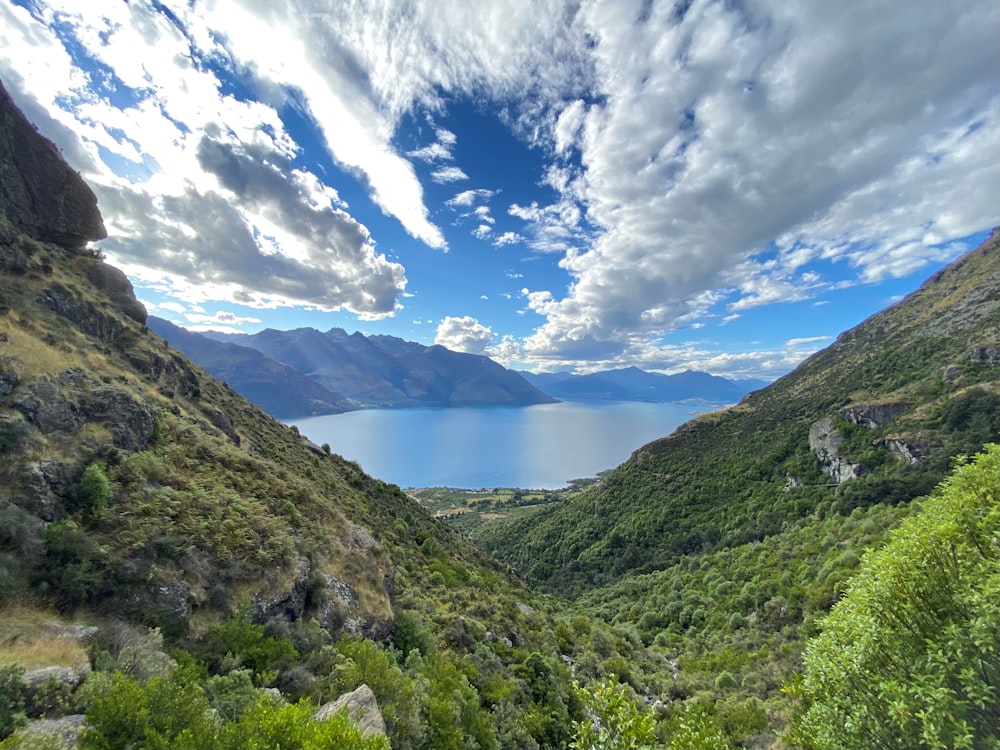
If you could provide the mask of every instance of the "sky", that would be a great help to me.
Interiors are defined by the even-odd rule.
[[[514,369],[585,372],[629,366],[669,373],[691,368],[729,377],[775,378],[862,320],[915,289],[936,270],[977,245],[1000,220],[1000,6],[995,0],[824,2],[820,0],[338,0],[0,0],[0,79],[26,114],[94,188],[110,236],[97,246],[128,275],[149,312],[194,330],[254,331],[308,326],[389,335],[489,356]]]

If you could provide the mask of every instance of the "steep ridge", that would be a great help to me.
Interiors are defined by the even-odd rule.
[[[592,490],[525,520],[482,527],[476,539],[497,556],[520,567],[530,580],[562,592],[580,593],[628,575],[666,568],[685,555],[723,549],[777,534],[789,523],[820,510],[842,513],[879,503],[896,503],[925,494],[947,473],[953,455],[974,452],[1000,433],[1000,235],[996,230],[985,243],[938,273],[908,297],[841,335],[834,343],[767,388],[749,395],[736,407],[692,420],[668,437],[643,446]]]
[[[557,400],[542,392],[518,374],[483,356],[451,351],[439,345],[427,346],[386,335],[366,336],[358,332],[351,334],[337,327],[322,333],[310,327],[287,331],[269,329],[250,335],[210,334],[215,339],[254,348],[271,358],[292,367],[326,387],[360,405],[377,407],[523,405],[551,403]]]
[[[357,408],[355,404],[291,367],[268,357],[255,349],[217,341],[187,330],[151,315],[147,322],[150,329],[159,335],[214,376],[226,383],[246,398],[280,420],[306,416],[341,413]]]

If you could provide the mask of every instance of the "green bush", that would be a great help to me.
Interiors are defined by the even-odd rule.
[[[24,698],[25,686],[23,679],[23,669],[16,665],[0,666],[0,739],[7,737],[25,722],[24,708],[25,704]]]
[[[268,636],[263,626],[252,623],[245,613],[209,630],[207,647],[214,671],[219,671],[224,661],[249,669],[253,674],[254,683],[259,686],[271,684],[280,671],[289,667],[299,659],[299,655],[289,638]]]
[[[78,507],[88,516],[99,516],[107,507],[112,497],[111,486],[103,465],[98,461],[87,466],[81,478],[77,500]]]
[[[168,677],[154,677],[145,683],[120,673],[95,675],[87,686],[91,698],[86,727],[80,739],[79,750],[118,750],[122,748],[169,750],[308,750],[389,750],[388,740],[383,736],[364,738],[343,713],[322,722],[314,718],[314,709],[306,700],[289,706],[259,691],[250,702],[250,690],[244,680],[210,681],[210,691],[206,692],[203,670],[194,664],[185,664]]]
[[[799,746],[813,750],[848,748],[1000,748],[1000,651],[996,648],[1000,635],[1000,447],[992,445],[971,464],[959,468],[923,506],[919,514],[904,521],[885,547],[866,555],[845,596],[834,608],[805,652],[805,674],[787,688],[802,704],[790,738]]]
[[[574,737],[571,747],[577,750],[644,750],[653,746],[654,739],[655,715],[651,709],[642,709],[629,695],[627,686],[619,683],[615,674],[588,689],[576,687],[578,695],[587,710],[587,717],[574,725]]]

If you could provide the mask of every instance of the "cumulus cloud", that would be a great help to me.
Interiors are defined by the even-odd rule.
[[[468,176],[463,170],[456,166],[447,166],[438,169],[431,173],[431,177],[434,182],[442,184],[467,180]]]
[[[485,354],[487,348],[494,339],[495,335],[492,329],[482,324],[476,319],[470,316],[457,317],[447,316],[438,325],[435,336],[435,343],[455,351],[477,354]]]
[[[516,361],[521,359],[522,355],[522,349],[520,344],[513,335],[506,334],[495,344],[486,347],[485,354],[495,361],[509,368]]]
[[[307,209],[339,216],[309,219],[301,232],[266,209],[262,195],[283,194],[266,173],[254,174],[259,191],[226,212],[219,201],[234,194],[225,160],[203,162],[205,138],[239,155],[278,154],[272,164],[294,164],[298,148],[279,115],[289,107],[313,122],[332,160],[362,181],[374,203],[422,243],[444,249],[445,237],[433,221],[411,159],[431,164],[438,175],[453,175],[454,132],[432,125],[434,142],[401,155],[393,141],[404,118],[443,114],[453,99],[503,105],[505,122],[549,162],[538,180],[555,198],[512,202],[507,213],[524,226],[491,233],[496,246],[515,243],[558,257],[569,284],[534,290],[525,299],[541,324],[523,344],[524,354],[554,358],[639,356],[672,329],[703,324],[706,316],[810,297],[834,283],[825,276],[832,263],[853,277],[845,283],[873,283],[952,258],[964,249],[959,240],[999,222],[1000,84],[996,75],[995,30],[1000,24],[1000,6],[989,0],[913,0],[902,14],[892,2],[857,3],[835,9],[799,0],[779,3],[647,3],[589,0],[569,4],[511,0],[472,5],[462,0],[360,0],[333,11],[321,0],[276,4],[253,0],[155,4],[38,0],[30,12],[11,2],[0,7],[0,73],[88,179],[96,175],[116,252],[140,266],[161,253],[174,285],[246,295],[265,305],[293,299],[384,315],[406,276],[374,251],[334,189],[304,175],[287,177],[287,189]],[[482,189],[460,192],[446,204],[457,213],[485,205],[496,193]],[[236,75],[261,101],[247,101],[227,93],[211,65]],[[235,258],[261,266],[253,273],[233,268]],[[193,215],[199,201],[219,225]],[[345,269],[347,259],[360,261],[364,274]],[[326,241],[336,249],[326,257],[316,250]],[[150,218],[119,213],[142,207]],[[205,253],[207,272],[190,259]],[[97,73],[85,73],[80,57],[86,57]]]
[[[531,306],[547,320],[525,344],[530,351],[569,353],[627,347],[632,333],[668,330],[691,311],[691,300],[705,289],[736,290],[734,310],[803,296],[791,272],[808,260],[847,261],[864,281],[908,273],[929,262],[953,258],[962,248],[945,243],[996,223],[1000,162],[982,155],[1000,152],[1000,99],[989,32],[1000,20],[1000,9],[989,3],[967,2],[953,8],[922,1],[902,18],[890,5],[872,3],[835,13],[809,4],[752,5],[711,2],[691,4],[678,21],[670,4],[651,6],[649,16],[637,21],[634,9],[618,3],[584,3],[583,24],[595,32],[596,102],[588,106],[578,129],[582,108],[577,99],[567,103],[551,135],[554,150],[561,153],[575,143],[586,171],[564,198],[581,199],[599,234],[582,252],[566,249],[562,264],[574,279],[566,296]],[[512,214],[544,224],[553,206],[511,206]],[[731,270],[742,264],[744,275],[738,284]],[[774,252],[787,267],[767,265]],[[797,256],[779,254],[793,248],[801,249]]]
[[[479,188],[462,191],[446,201],[446,205],[454,209],[472,207],[476,202],[488,200],[495,195],[495,191]]]

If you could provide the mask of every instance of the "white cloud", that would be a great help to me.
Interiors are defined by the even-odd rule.
[[[431,173],[431,177],[434,182],[442,184],[466,180],[468,179],[468,175],[458,167],[454,166],[447,166],[438,169]]]
[[[795,348],[805,346],[811,347],[815,344],[831,341],[833,337],[829,336],[816,336],[812,337],[794,338],[786,341],[785,346],[789,348]]]
[[[508,245],[520,243],[524,241],[524,237],[517,233],[510,231],[506,231],[494,238],[493,243],[494,247],[502,247]],[[524,276],[518,274],[518,278]],[[513,276],[508,276],[511,278],[516,278]]]
[[[444,128],[436,128],[435,133],[437,138],[436,142],[422,148],[407,152],[408,156],[415,158],[428,163],[433,163],[437,161],[448,161],[453,159],[453,154],[452,149],[457,141],[457,136],[452,132]]]
[[[260,323],[261,319],[250,316],[240,316],[230,311],[219,311],[211,315],[191,312],[185,312],[184,317],[188,322],[184,327],[194,331],[204,331],[209,330],[218,331],[241,332],[243,323]]]
[[[572,143],[581,149],[582,179],[568,182],[563,200],[581,200],[599,235],[591,245],[565,249],[562,265],[574,278],[566,296],[534,308],[548,319],[526,343],[527,350],[556,354],[628,348],[631,334],[668,329],[689,313],[692,298],[706,289],[725,289],[734,283],[729,271],[775,243],[778,249],[808,247],[819,257],[852,263],[864,281],[908,273],[929,262],[953,258],[959,247],[934,245],[992,226],[999,218],[1000,160],[983,155],[1000,153],[1000,102],[990,30],[1000,24],[1000,9],[993,3],[971,1],[948,7],[928,0],[909,7],[903,18],[892,5],[873,3],[837,10],[804,3],[753,5],[712,2],[690,4],[679,24],[671,20],[671,4],[651,5],[649,18],[640,24],[632,7],[610,2],[584,3],[581,23],[594,33],[597,103],[589,105],[575,140],[577,107],[567,107],[551,133],[552,149],[562,154]],[[791,274],[805,258],[789,256],[785,268],[757,269],[733,310],[804,296]],[[514,206],[511,213],[534,222],[548,206]]]
[[[473,206],[478,201],[488,200],[495,195],[495,191],[479,188],[481,189],[472,189],[460,192],[446,201],[446,205],[452,208],[465,208]]]
[[[518,241],[537,251],[557,254],[570,282],[565,291],[532,293],[528,308],[545,318],[523,351],[547,357],[618,356],[673,328],[701,324],[706,293],[736,292],[732,311],[807,297],[827,287],[814,262],[836,263],[855,277],[841,283],[873,283],[952,258],[964,249],[957,240],[1000,222],[1000,80],[996,77],[995,30],[1000,24],[1000,6],[990,0],[912,0],[901,14],[898,4],[879,2],[829,6],[797,0],[779,3],[647,3],[643,12],[617,0],[583,0],[577,3],[364,0],[331,11],[327,2],[266,3],[262,0],[168,1],[171,18],[151,4],[54,0],[33,6],[118,78],[103,88],[88,80],[57,37],[15,4],[0,5],[0,72],[17,98],[87,177],[96,179],[118,254],[136,266],[157,261],[144,242],[161,248],[174,285],[194,298],[212,293],[246,296],[261,305],[290,304],[308,294],[311,304],[339,305],[371,317],[388,313],[402,289],[404,269],[385,260],[369,241],[345,245],[326,260],[258,197],[226,211],[215,201],[231,193],[197,158],[204,138],[241,154],[270,153],[290,164],[298,150],[278,115],[289,106],[313,119],[334,161],[362,177],[373,201],[423,243],[444,249],[444,236],[431,219],[411,158],[437,165],[453,160],[455,133],[433,126],[435,142],[401,156],[393,144],[399,125],[408,116],[438,117],[453,99],[504,105],[504,120],[550,161],[539,180],[556,198],[511,204],[509,214],[525,222]],[[359,237],[362,229],[319,176],[305,174],[285,180],[306,209],[346,212],[322,223],[323,232]],[[205,59],[235,70],[262,101],[248,102],[227,94]],[[494,191],[459,192],[447,205],[456,211],[487,203]],[[196,254],[217,255],[203,273],[189,260]],[[201,201],[220,222],[214,226],[193,213]],[[275,280],[258,270],[276,258],[272,273],[287,277]],[[345,267],[357,259],[374,281]],[[240,271],[235,261],[257,263],[257,272]],[[119,179],[101,159],[116,161]],[[330,285],[309,284],[309,272]],[[152,216],[122,213],[141,208]]]
[[[472,231],[473,236],[482,240],[486,240],[492,235],[492,227],[488,224],[481,224]]]
[[[484,354],[489,344],[494,340],[495,334],[491,329],[470,316],[457,317],[447,316],[438,325],[435,336],[435,343],[455,351],[477,354]]]
[[[508,334],[503,336],[497,344],[486,347],[485,354],[502,365],[508,367],[516,360],[520,360],[522,356],[522,351],[520,343],[512,336]]]
[[[104,66],[101,80],[75,66],[62,44],[45,26],[22,9],[2,6],[4,43],[0,56],[0,73],[11,85],[13,97],[31,114],[44,113],[67,157],[86,174],[97,194],[110,236],[103,248],[136,279],[150,281],[188,301],[226,300],[264,307],[309,304],[326,309],[346,309],[368,319],[392,314],[406,282],[403,267],[376,253],[367,229],[347,214],[336,190],[309,172],[290,166],[298,150],[273,106],[223,95],[217,76],[195,62],[195,28],[205,32],[211,25],[193,23],[196,9],[177,9],[188,36],[165,15],[143,4],[89,3],[84,6],[69,1],[40,6],[39,19],[50,24],[57,20],[89,56]],[[208,37],[201,54],[225,52]],[[46,59],[44,65],[21,64],[39,57]],[[98,153],[97,145],[119,160]]]

